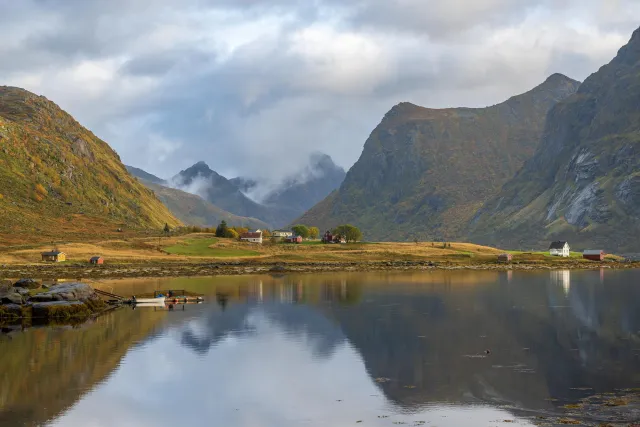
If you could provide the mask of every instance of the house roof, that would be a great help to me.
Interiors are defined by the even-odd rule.
[[[288,230],[275,230],[271,233],[292,233],[292,231]]]
[[[248,233],[243,233],[241,236],[241,238],[261,238],[262,236],[262,232],[246,232]]]
[[[550,250],[553,249],[563,249],[564,247],[567,243],[566,241],[555,241],[553,242],[552,242],[549,248]]]
[[[91,260],[97,260],[103,258],[102,256],[95,256],[91,257]]]
[[[583,255],[599,255],[604,253],[604,251],[602,250],[585,250],[583,253]]]
[[[42,256],[56,256],[62,254],[64,254],[64,252],[56,250],[52,251],[44,252],[41,253]]]

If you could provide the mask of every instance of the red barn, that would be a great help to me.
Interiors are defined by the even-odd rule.
[[[602,250],[585,250],[583,253],[583,258],[588,260],[599,261],[603,261],[605,256],[605,252]]]
[[[96,265],[100,265],[104,264],[104,260],[103,257],[99,256],[95,256],[90,259],[90,263]]]

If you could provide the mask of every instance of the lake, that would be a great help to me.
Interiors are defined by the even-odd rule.
[[[0,426],[96,426],[359,426],[427,425],[448,426],[537,425],[542,418],[564,413],[563,407],[589,395],[640,387],[640,270],[605,271],[497,272],[340,273],[167,279],[126,279],[102,282],[95,286],[127,296],[157,289],[185,289],[206,294],[205,304],[177,306],[171,311],[159,308],[122,308],[82,325],[52,325],[0,334]]]

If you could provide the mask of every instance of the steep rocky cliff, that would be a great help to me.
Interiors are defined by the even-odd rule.
[[[518,174],[504,186],[503,190],[482,208],[469,225],[469,233],[472,241],[520,248],[543,247],[552,239],[570,240],[574,248],[601,248],[613,251],[640,250],[640,242],[636,237],[640,231],[640,29],[634,33],[630,43],[621,49],[615,59],[586,80],[575,95],[558,104],[550,111],[543,137],[534,157],[529,160]]]
[[[325,228],[348,222],[359,226],[369,240],[393,240],[455,238],[460,236],[464,227],[483,203],[496,194],[502,186],[533,154],[539,142],[548,110],[558,102],[575,93],[580,83],[556,73],[533,90],[491,107],[477,108],[428,109],[408,103],[400,103],[389,111],[367,140],[360,158],[348,173],[340,189],[332,194],[296,221]]]

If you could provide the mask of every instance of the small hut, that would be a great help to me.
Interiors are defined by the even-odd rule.
[[[595,261],[603,261],[605,256],[605,252],[602,250],[585,250],[583,253],[583,259],[585,259]]]
[[[513,257],[513,255],[509,253],[503,253],[498,256],[498,261],[501,262],[507,263],[512,261]]]
[[[104,264],[104,258],[101,256],[95,256],[91,258],[89,262],[94,265],[100,265]]]
[[[53,251],[43,252],[41,253],[42,259],[42,261],[49,262],[61,262],[66,261],[66,255],[65,253],[58,250],[51,250]]]

